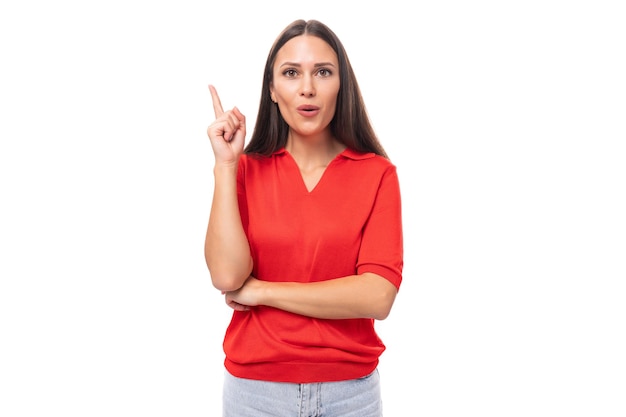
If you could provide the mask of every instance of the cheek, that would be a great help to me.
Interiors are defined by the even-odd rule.
[[[333,109],[333,115],[334,113],[337,105],[338,95],[338,91],[332,93],[330,93],[325,100],[328,108]]]
[[[288,91],[289,90],[283,89],[277,89],[274,91],[275,95],[279,101],[289,103],[292,99],[293,94]]]
[[[273,90],[277,95],[286,96],[291,94],[298,89],[298,83],[279,80],[277,82],[275,79],[273,86]]]
[[[332,100],[335,104],[336,103],[339,97],[339,92],[340,86],[338,82],[337,83],[337,84],[328,90],[328,100]]]

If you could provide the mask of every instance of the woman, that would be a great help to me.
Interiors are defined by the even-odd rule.
[[[403,252],[400,191],[396,167],[390,162],[371,125],[348,57],[338,37],[322,22],[298,20],[286,27],[273,44],[266,62],[257,122],[249,142],[245,147],[246,119],[237,107],[224,112],[216,88],[209,86],[216,118],[207,131],[215,158],[213,197],[206,238],[205,255],[213,285],[224,293],[226,302],[234,311],[224,339],[226,372],[223,390],[223,415],[242,417],[313,415],[352,417],[382,416],[378,363],[385,346],[375,332],[374,322],[388,317],[402,280]]]

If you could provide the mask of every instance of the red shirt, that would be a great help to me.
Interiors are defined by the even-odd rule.
[[[281,149],[269,157],[240,156],[238,172],[238,194],[241,219],[248,238],[254,263],[253,274],[257,279],[270,281],[313,282],[369,272],[382,276],[399,288],[402,279],[403,244],[400,191],[396,168],[389,160],[371,153],[363,154],[347,149],[330,162],[315,188],[308,192],[296,162],[286,150]],[[374,370],[385,347],[375,332],[373,319],[320,319],[308,317],[265,306],[259,306],[245,312],[234,312],[224,338],[225,365],[230,373],[241,378],[300,383],[345,380],[364,376]]]

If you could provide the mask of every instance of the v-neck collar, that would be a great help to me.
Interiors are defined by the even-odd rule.
[[[345,158],[355,160],[362,160],[375,157],[375,153],[363,153],[355,151],[349,148],[345,148],[342,152],[338,153],[328,164],[317,182],[311,189],[308,188],[305,182],[299,167],[294,157],[283,147],[273,153],[274,156],[282,155],[283,156],[288,156],[292,163],[297,175],[298,175],[300,184],[302,188],[307,195],[310,195],[316,191],[324,181],[324,178],[328,176],[327,170],[340,159]]]

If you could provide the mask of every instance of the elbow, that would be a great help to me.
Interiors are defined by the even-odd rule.
[[[234,291],[240,288],[249,276],[249,274],[245,276],[241,274],[223,274],[210,272],[212,284],[218,291],[225,292]]]
[[[393,300],[391,301],[381,301],[377,307],[372,312],[372,318],[379,321],[383,321],[383,320],[387,319],[390,314],[392,306],[393,306]]]
[[[364,288],[366,288],[361,306],[363,315],[360,317],[367,317],[372,319],[381,321],[387,319],[393,306],[399,289],[390,281],[382,276],[375,273],[366,272],[359,277],[364,280]]]
[[[377,314],[373,317],[372,317],[374,320],[381,321],[385,320],[389,315],[390,311],[389,309],[388,311],[384,312],[382,311]]]
[[[230,268],[221,268],[214,266],[213,268],[209,267],[209,272],[212,284],[217,290],[224,292],[233,291],[239,289],[252,273],[252,261],[249,264],[242,268],[238,268],[234,269]]]
[[[237,290],[241,287],[247,278],[251,275],[253,267],[253,262],[251,257],[246,260],[232,260],[228,262],[218,261],[210,257],[205,251],[206,261],[212,284],[216,289],[225,292]]]
[[[391,312],[397,293],[397,288],[387,280],[379,290],[375,298],[371,303],[372,309],[370,312],[371,318],[380,321],[387,319]]]
[[[221,280],[217,281],[219,280],[212,279],[212,283],[214,287],[218,290],[223,293],[227,292],[234,291],[240,288],[243,283],[243,281],[233,280],[227,280],[229,281]]]

